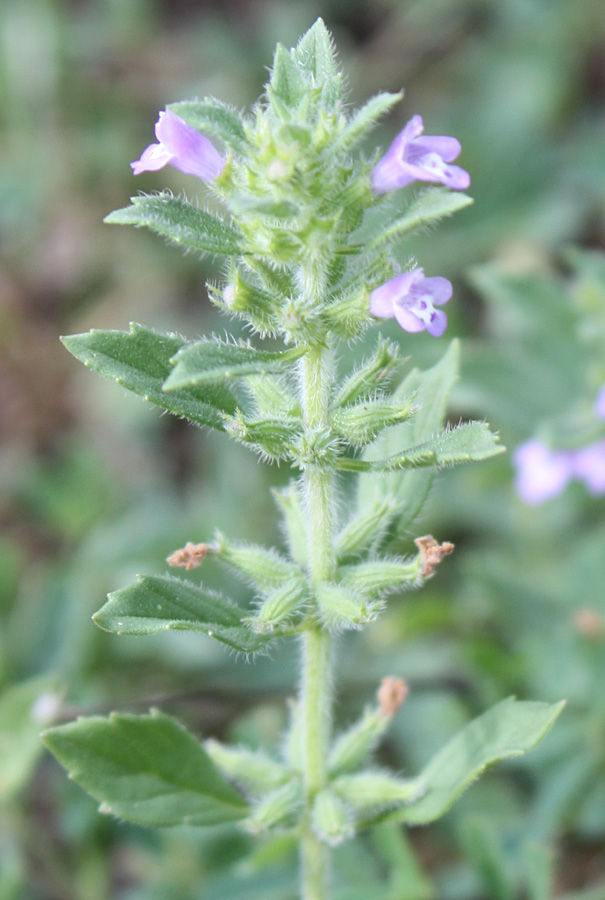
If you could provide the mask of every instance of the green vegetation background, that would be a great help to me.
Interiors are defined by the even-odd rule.
[[[510,449],[535,434],[573,431],[570,408],[590,404],[605,376],[605,11],[601,0],[324,0],[197,2],[193,0],[0,0],[0,690],[0,851],[0,900],[237,900],[287,900],[296,896],[289,847],[269,844],[243,863],[250,842],[234,831],[149,833],[99,816],[95,804],[38,751],[36,722],[16,732],[23,697],[61,693],[61,719],[112,709],[143,711],[157,704],[198,731],[257,744],[272,743],[283,726],[296,663],[296,647],[252,664],[235,661],[202,636],[120,639],[99,632],[89,620],[108,592],[132,580],[134,573],[164,571],[166,555],[189,540],[203,541],[218,527],[234,537],[279,541],[268,486],[284,482],[289,472],[261,467],[242,448],[162,415],[83,370],[58,343],[58,335],[96,328],[126,328],[130,320],[194,337],[224,326],[208,303],[203,281],[220,272],[140,231],[105,227],[100,220],[139,190],[203,191],[195,180],[170,169],[133,179],[128,163],[152,140],[157,111],[172,101],[211,94],[242,108],[260,94],[276,40],[290,46],[319,14],[333,31],[355,104],[379,90],[407,90],[404,102],[376,135],[384,147],[414,112],[423,114],[428,134],[455,134],[463,144],[461,164],[471,172],[475,207],[400,252],[455,283],[447,336],[463,336],[463,371],[450,416],[486,416]],[[355,716],[386,673],[406,677],[412,690],[383,753],[393,766],[411,774],[463,723],[510,693],[537,700],[569,699],[569,708],[539,752],[475,785],[440,826],[411,834],[413,853],[384,834],[338,854],[339,899],[462,900],[605,896],[605,498],[592,498],[577,484],[543,507],[527,508],[514,496],[510,455],[495,462],[442,475],[410,540],[428,531],[458,547],[423,593],[393,600],[376,626],[342,641],[339,653],[339,720]],[[418,365],[436,360],[447,342],[386,327]],[[203,579],[218,586],[224,576],[208,561]],[[223,584],[242,603],[248,598],[239,584]]]

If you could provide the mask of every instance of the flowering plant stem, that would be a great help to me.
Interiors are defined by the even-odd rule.
[[[301,699],[303,723],[303,774],[306,810],[301,841],[302,897],[306,900],[322,900],[327,896],[328,848],[313,833],[310,822],[311,806],[316,795],[325,785],[331,714],[331,679],[330,675],[331,639],[329,632],[311,618],[303,639],[303,667],[301,685]],[[334,571],[332,473],[316,465],[309,465],[304,474],[306,492],[307,530],[309,545],[309,571],[311,586],[331,578]],[[332,366],[332,354],[328,347],[317,346],[310,349],[300,363],[300,385],[303,404],[305,433],[326,426],[328,421]],[[310,278],[302,280],[310,287],[314,281]]]

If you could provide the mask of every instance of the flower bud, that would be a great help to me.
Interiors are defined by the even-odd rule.
[[[329,772],[333,775],[355,771],[368,757],[373,751],[390,723],[389,719],[381,715],[376,708],[365,710],[361,718],[338,737],[331,749],[328,761]]]
[[[339,408],[332,413],[331,422],[333,429],[353,446],[361,448],[372,442],[385,428],[398,424],[405,421],[416,412],[417,408],[413,406],[411,397],[403,403],[370,400],[360,401],[352,405]]]
[[[308,558],[308,546],[306,522],[302,496],[295,481],[290,481],[289,485],[282,490],[272,489],[273,496],[279,507],[282,514],[288,546],[292,559],[302,567],[306,566]]]
[[[328,628],[333,629],[358,628],[374,619],[381,608],[381,603],[368,603],[351,589],[337,584],[323,582],[316,587],[314,592],[320,618]]]
[[[378,560],[339,567],[338,574],[341,584],[353,588],[364,596],[377,597],[411,586],[417,586],[420,579],[422,567],[421,558],[417,556],[408,561],[396,558]]]
[[[217,545],[216,556],[242,576],[256,588],[261,591],[273,589],[282,584],[285,580],[300,577],[300,571],[297,566],[291,563],[274,550],[268,550],[257,545],[234,542],[228,542],[222,534],[217,533],[216,538]]]
[[[225,431],[241,443],[253,445],[266,458],[270,460],[282,460],[290,457],[290,444],[298,436],[300,427],[300,420],[296,418],[252,418],[246,417],[239,408],[233,416],[223,416]]]
[[[367,770],[357,774],[340,776],[332,782],[332,787],[335,793],[354,809],[360,812],[378,806],[390,806],[410,802],[419,797],[423,789],[422,785],[419,779],[404,780],[388,773],[375,770]]]
[[[250,620],[253,630],[258,633],[264,633],[273,631],[275,627],[284,622],[297,610],[304,600],[307,592],[307,586],[304,578],[300,577],[287,581],[267,597],[259,608],[257,615]]]
[[[262,794],[275,789],[285,783],[291,774],[284,765],[260,752],[251,750],[245,747],[235,747],[223,744],[213,738],[204,742],[204,748],[218,769],[228,778],[238,783],[243,788],[253,794]]]
[[[387,340],[379,340],[374,356],[359,367],[344,382],[336,398],[335,406],[344,406],[353,402],[358,399],[368,396],[371,392],[384,385],[391,371],[398,362],[398,347]]]
[[[362,552],[374,544],[379,543],[389,528],[400,508],[400,504],[393,498],[389,497],[377,501],[349,522],[338,535],[336,539],[336,555],[339,560]]]
[[[291,781],[273,791],[260,800],[244,824],[250,832],[257,834],[279,825],[292,823],[303,799],[299,783],[295,781]]]
[[[351,820],[351,816],[342,800],[334,794],[330,788],[326,788],[318,793],[314,801],[312,813],[312,828],[316,835],[323,841],[331,846],[335,846],[354,836],[354,831]]]

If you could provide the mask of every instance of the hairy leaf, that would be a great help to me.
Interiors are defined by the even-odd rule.
[[[141,716],[112,714],[108,717],[81,718],[75,722],[48,730],[42,736],[45,744],[67,770],[72,778],[101,803],[101,811],[144,826],[211,825],[234,821],[245,817],[248,811],[247,804],[235,789],[225,781],[198,740],[173,719],[157,711]]]
[[[433,367],[423,372],[415,369],[406,377],[393,395],[394,400],[414,394],[418,410],[412,419],[385,432],[375,443],[364,452],[363,459],[372,461],[393,456],[403,447],[416,446],[428,440],[442,429],[446,411],[448,396],[458,376],[459,358],[459,342],[454,340],[441,360]],[[401,470],[359,480],[359,508],[363,510],[389,497],[401,503],[401,513],[397,523],[398,530],[404,531],[419,512],[428,494],[435,472],[425,468],[422,472]]]
[[[470,422],[445,431],[430,440],[409,448],[404,451],[386,459],[372,461],[346,458],[339,461],[339,468],[350,471],[369,472],[374,471],[389,472],[401,469],[411,469],[429,467],[441,468],[447,466],[467,462],[484,460],[504,452],[505,448],[498,444],[498,436],[490,430],[486,423],[478,422]]]
[[[162,386],[171,371],[170,359],[186,345],[183,339],[173,334],[161,335],[133,323],[129,332],[93,330],[88,333],[63,337],[62,341],[68,350],[86,366],[154,404],[184,417],[197,424],[223,430],[223,421],[220,413],[233,414],[237,407],[235,399],[229,390],[223,385],[205,385],[203,389],[191,386],[168,394],[163,392]]]
[[[358,110],[353,115],[336,141],[336,149],[347,152],[355,146],[377,123],[382,116],[389,112],[392,107],[402,99],[404,92],[394,93],[383,92],[373,97]]]
[[[421,193],[403,214],[394,218],[371,243],[369,249],[376,250],[399,240],[411,232],[435,222],[469,206],[474,202],[472,198],[463,193],[445,188],[431,188]]]
[[[267,636],[255,634],[241,621],[248,613],[215,592],[171,576],[139,576],[139,580],[133,584],[110,594],[106,603],[92,618],[101,629],[117,634],[148,635],[170,630],[185,630],[202,632],[242,653],[252,653],[262,648],[269,641]]]
[[[241,236],[235,229],[218,218],[194,205],[181,197],[175,197],[165,192],[160,194],[138,196],[131,198],[132,205],[109,214],[103,221],[109,224],[133,225],[139,227],[146,227],[178,245],[205,253],[229,256],[238,255],[241,249]]]
[[[320,17],[309,30],[303,35],[294,51],[294,56],[301,69],[316,85],[322,89],[322,97],[331,107],[341,96],[341,77],[336,64],[334,50],[331,35]]]
[[[232,344],[216,339],[206,339],[184,347],[173,357],[174,368],[164,385],[164,390],[170,392],[184,388],[211,384],[222,380],[266,373],[279,372],[296,361],[303,353],[305,349],[295,348],[281,352],[274,352],[259,350],[245,344]]]
[[[403,808],[385,815],[383,819],[414,824],[426,824],[444,815],[464,790],[487,769],[501,761],[523,755],[545,737],[564,706],[563,702],[551,705],[538,702],[520,702],[510,697],[464,727],[428,764],[417,779],[424,785],[424,793],[416,800]]]

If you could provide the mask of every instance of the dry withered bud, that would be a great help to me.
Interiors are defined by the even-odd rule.
[[[575,612],[573,618],[573,622],[576,629],[581,635],[591,638],[598,637],[605,634],[605,621],[599,612],[593,608],[587,607],[583,607]]]
[[[199,566],[207,555],[216,551],[215,545],[204,544],[206,543],[194,544],[188,541],[184,548],[179,549],[173,552],[166,560],[171,567],[178,567],[190,570]]]
[[[397,678],[393,676],[388,676],[382,680],[376,696],[379,706],[379,713],[386,718],[391,718],[403,703],[408,693],[408,687],[405,681],[401,678]]]
[[[444,542],[440,544],[436,540],[431,534],[416,538],[414,542],[418,548],[422,557],[423,565],[421,573],[425,577],[431,575],[444,556],[451,554],[454,549],[454,544],[450,542]]]

